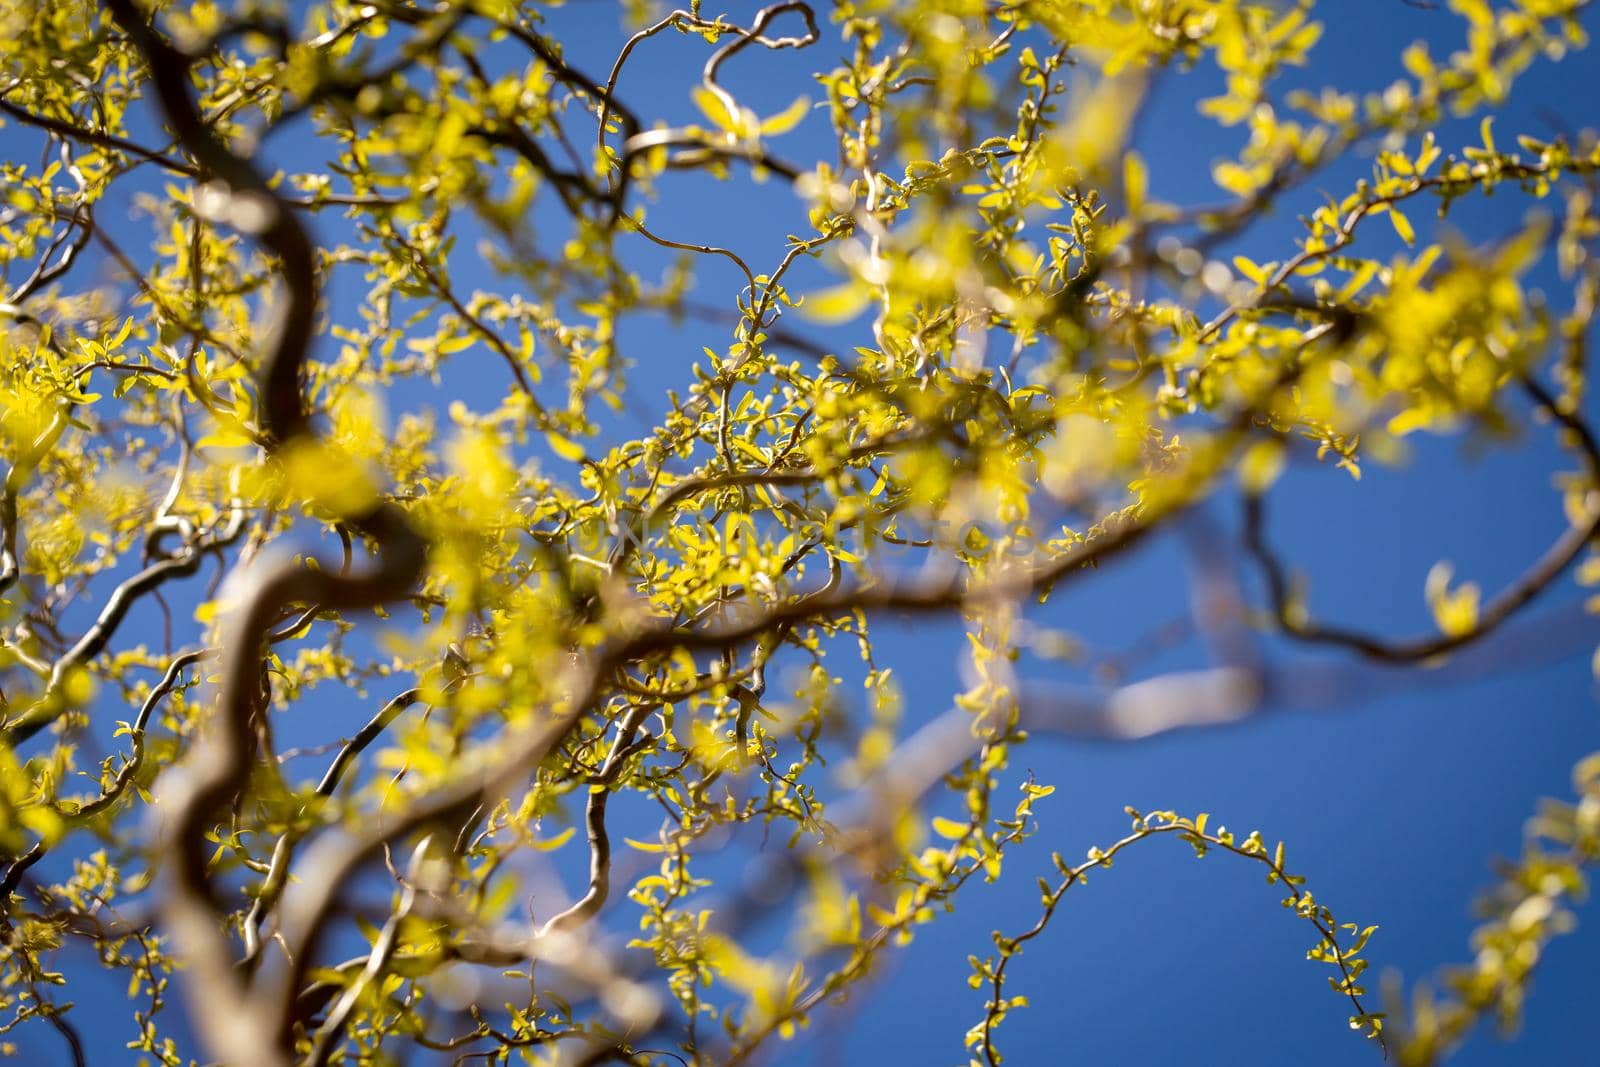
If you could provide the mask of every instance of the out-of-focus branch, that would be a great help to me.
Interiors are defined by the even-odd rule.
[[[1600,506],[1590,500],[1587,518],[1565,531],[1514,583],[1487,603],[1471,626],[1458,632],[1392,640],[1352,629],[1307,621],[1296,609],[1286,569],[1266,541],[1264,496],[1256,492],[1244,495],[1245,542],[1263,572],[1277,625],[1290,637],[1310,643],[1342,646],[1379,661],[1408,662],[1426,660],[1480,641],[1542,594],[1577,558],[1600,533]],[[1591,483],[1591,498],[1600,490],[1600,445],[1586,421],[1566,408],[1532,377],[1522,378],[1523,389],[1572,439]]]
[[[337,905],[340,892],[355,874],[387,845],[423,827],[456,821],[509,791],[514,781],[544,760],[593,705],[598,686],[597,662],[574,665],[573,676],[555,687],[571,694],[562,710],[503,740],[490,764],[462,773],[458,778],[414,799],[391,817],[349,831],[326,835],[316,840],[299,863],[294,885],[285,891],[279,930],[287,947],[285,967],[269,987],[261,991],[263,1000],[290,1013]]]
[[[424,838],[415,848],[403,885],[401,899],[375,939],[363,970],[337,1000],[313,1038],[311,1051],[304,1061],[305,1067],[323,1067],[339,1041],[350,1016],[368,988],[381,977],[395,950],[401,924],[410,913],[417,896],[416,881],[420,876],[432,838]]]
[[[18,518],[17,501],[23,486],[39,463],[59,439],[69,422],[67,410],[62,408],[54,412],[48,424],[5,473],[3,485],[0,489],[0,593],[7,591],[16,583],[20,573],[20,566],[17,554]]]
[[[504,795],[518,777],[547,757],[602,694],[602,683],[621,665],[655,653],[682,648],[724,650],[808,620],[854,611],[922,613],[953,610],[986,602],[1016,600],[1058,583],[1068,574],[1109,559],[1133,547],[1176,512],[1170,509],[1148,514],[1043,564],[1020,566],[984,584],[972,587],[957,577],[908,585],[883,584],[842,588],[835,573],[824,588],[721,627],[696,630],[660,625],[625,634],[570,666],[571,677],[553,688],[567,694],[560,711],[531,727],[506,738],[490,763],[415,799],[390,821],[347,835],[325,837],[314,845],[299,866],[305,875],[285,896],[282,930],[290,961],[268,1001],[276,1004],[292,998],[311,962],[343,885],[387,844],[416,830],[471,811]],[[1230,446],[1245,438],[1257,406],[1251,405],[1236,415],[1225,435]],[[1295,379],[1300,368],[1289,367],[1271,392]]]
[[[1569,659],[1600,643],[1600,621],[1580,603],[1533,619],[1512,620],[1481,640],[1473,655],[1430,666],[1411,663],[1332,661],[1322,658],[1258,661],[1252,648],[1214,668],[1160,674],[1124,685],[1108,687],[1024,683],[1019,686],[1015,727],[1025,733],[1082,743],[1137,742],[1176,731],[1233,726],[1263,715],[1297,712],[1348,712],[1370,702],[1425,684],[1430,691],[1478,683]],[[961,764],[978,755],[993,736],[967,709],[952,708],[895,745],[894,760],[855,793],[829,806],[837,832],[829,844],[870,857],[900,819]],[[783,855],[758,887],[717,905],[711,929],[729,937],[771,913],[770,886],[790,884],[807,863],[807,850],[797,849]],[[1200,537],[1190,603],[1202,630],[1219,617],[1208,609],[1237,600],[1236,574],[1211,552],[1221,546]],[[1213,640],[1216,649],[1237,648],[1225,640]]]
[[[1184,730],[1232,726],[1261,715],[1297,712],[1345,712],[1421,684],[1436,689],[1469,685],[1569,659],[1600,642],[1600,621],[1578,604],[1537,618],[1508,624],[1483,638],[1472,657],[1434,666],[1385,662],[1353,663],[1314,658],[1265,663],[1258,668],[1235,665],[1166,673],[1112,688],[1024,682],[1018,695],[1018,726],[1027,732],[1081,742],[1134,742]],[[846,808],[860,818],[871,810],[898,811],[924,794],[982,745],[970,712],[952,708],[897,745],[895,761]],[[853,821],[837,806],[841,823]]]
[[[420,700],[421,689],[411,688],[391,699],[353,736],[341,746],[315,789],[315,796],[322,799],[332,796],[352,761],[374,741],[403,712]],[[266,875],[244,922],[243,933],[245,945],[241,966],[250,967],[258,961],[262,946],[260,928],[266,916],[275,906],[288,879],[288,868],[294,843],[292,834],[284,833],[274,847]]]
[[[236,577],[238,604],[226,624],[221,686],[210,727],[169,781],[165,797],[175,852],[164,913],[193,971],[188,987],[194,999],[193,1017],[211,1051],[235,1067],[282,1067],[289,1062],[289,996],[264,1003],[251,995],[233,962],[233,951],[222,918],[224,909],[211,882],[205,835],[215,817],[246,785],[254,760],[255,735],[251,724],[259,694],[260,655],[269,631],[289,603],[313,604],[336,611],[371,607],[405,594],[425,564],[425,546],[396,507],[380,503],[349,524],[380,547],[376,562],[364,573],[335,574],[280,558]],[[228,214],[233,223],[259,240],[275,257],[284,292],[272,341],[263,355],[259,372],[261,427],[269,452],[313,432],[299,382],[310,347],[318,302],[316,259],[311,237],[253,164],[230,150],[202,118],[191,95],[190,57],[159,34],[133,0],[107,0],[107,9],[144,60],[166,123],[209,180],[219,182],[237,208]]]

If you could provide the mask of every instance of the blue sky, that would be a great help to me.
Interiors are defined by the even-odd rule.
[[[1434,688],[1425,676],[1382,700],[1322,713],[1268,714],[1233,728],[1120,746],[1039,740],[1016,757],[1058,792],[1038,805],[1041,833],[1010,856],[999,884],[973,884],[842,1011],[823,1012],[778,1063],[964,1063],[962,1033],[981,1016],[984,996],[966,985],[968,953],[986,954],[993,928],[1014,932],[1031,925],[1052,849],[1073,858],[1126,832],[1123,805],[1211,812],[1214,822],[1286,840],[1292,864],[1343,919],[1381,925],[1368,948],[1373,980],[1389,969],[1411,981],[1468,956],[1472,897],[1490,881],[1489,857],[1514,852],[1539,796],[1568,794],[1571,764],[1600,745],[1594,682],[1582,633],[1556,643],[1570,652],[1508,665],[1505,677],[1469,687]],[[1325,986],[1326,969],[1303,958],[1313,939],[1253,868],[1217,855],[1200,862],[1178,841],[1152,841],[1072,893],[1050,929],[1015,965],[1013,987],[1032,1001],[1000,1031],[1009,1062],[1028,1066],[1077,1057],[1108,1064],[1338,1064],[1379,1061],[1346,1026],[1347,1004]],[[1429,628],[1422,578],[1440,558],[1491,592],[1516,576],[1565,526],[1550,478],[1567,462],[1537,430],[1515,445],[1476,450],[1464,438],[1418,439],[1404,467],[1368,466],[1359,485],[1331,468],[1293,468],[1274,493],[1272,536],[1309,575],[1316,614],[1402,636]],[[1465,1065],[1594,1063],[1600,1019],[1590,1006],[1600,987],[1600,908],[1581,908],[1579,932],[1551,946],[1535,985],[1522,1035],[1512,1046],[1480,1031],[1453,1062]],[[728,183],[690,175],[665,179],[649,220],[660,233],[731,246],[759,272],[778,262],[787,233],[802,231],[805,209],[780,181],[754,186],[740,172]],[[1461,41],[1456,17],[1392,0],[1326,0],[1317,11],[1328,32],[1295,83],[1375,90],[1399,75],[1403,46],[1425,38],[1443,53]],[[1121,647],[1182,610],[1183,553],[1166,537],[1060,597],[1049,617],[1103,648]],[[1153,196],[1187,202],[1216,200],[1208,165],[1234,149],[1234,138],[1195,116],[1194,102],[1215,91],[1213,74],[1163,79],[1137,145],[1151,164]],[[879,661],[897,668],[911,724],[944,710],[959,687],[963,632],[956,624],[903,626],[879,624]],[[1530,70],[1496,120],[1497,135],[1550,135],[1552,116],[1575,128],[1594,124],[1591,87],[1600,83],[1600,60],[1593,51]],[[638,50],[618,91],[648,118],[694,119],[689,93],[705,54],[702,41],[666,34]],[[826,39],[812,52],[740,56],[725,79],[744,103],[771,114],[808,89],[807,73],[831,64],[838,50]],[[684,380],[702,345],[725,345],[721,331],[692,326],[672,335],[643,320],[622,336],[642,399]],[[626,35],[610,3],[577,3],[551,20],[581,68],[604,72]],[[1320,189],[1341,195],[1368,166],[1360,159],[1326,173],[1243,237],[1237,249],[1259,261],[1281,258],[1295,236],[1293,214],[1317,202]],[[113,1024],[85,1026],[92,1064],[125,1063],[122,986],[115,982],[79,994],[80,1021],[103,1008]],[[1515,193],[1461,203],[1451,221],[1479,241],[1512,231],[1531,203]],[[740,277],[730,265],[704,258],[694,264],[700,300],[727,302]],[[815,113],[777,149],[796,161],[829,152],[825,116]],[[59,1062],[55,1035],[35,1029],[15,1035],[33,1063]],[[1445,149],[1476,142],[1476,123],[1448,123],[1439,137]],[[1559,611],[1582,595],[1565,579],[1532,613]],[[486,355],[448,384],[471,399],[475,373],[501,373]],[[455,268],[463,290],[495,282],[463,256]],[[827,284],[825,264],[796,271],[796,289]],[[1151,669],[1192,663],[1192,651],[1148,662]],[[638,264],[667,262],[640,240]],[[1211,518],[1230,531],[1237,518],[1222,507]],[[286,141],[278,165],[296,167],[295,147]],[[449,395],[405,397],[443,407]],[[1305,653],[1272,642],[1278,657]]]

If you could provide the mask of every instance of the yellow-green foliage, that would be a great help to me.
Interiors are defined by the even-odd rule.
[[[1074,660],[1079,638],[1033,624],[1026,610],[1210,498],[1242,497],[1273,602],[1244,621],[1390,661],[1463,655],[1583,555],[1600,519],[1600,455],[1581,416],[1599,275],[1595,138],[1534,140],[1491,120],[1528,65],[1584,46],[1583,0],[1449,0],[1460,50],[1407,49],[1382,92],[1282,90],[1279,78],[1311,57],[1333,0],[882,0],[666,14],[624,4],[630,35],[610,70],[578,69],[573,17],[528,0],[325,0],[310,4],[0,2],[0,439],[4,452],[0,787],[0,1031],[48,1018],[64,1033],[84,1024],[67,962],[126,974],[140,1063],[398,1063],[439,1048],[504,1062],[740,1063],[793,1034],[947,908],[972,878],[995,880],[1052,786],[1018,776],[1027,735],[1061,725],[1022,701],[1021,653]],[[1397,645],[1319,625],[1266,544],[1261,509],[1292,452],[1359,476],[1415,433],[1503,427],[1526,416],[1528,394],[1575,457],[1561,484],[1571,530],[1517,586],[1497,598],[1437,567],[1426,587],[1440,633]],[[1028,999],[1006,986],[1006,963],[1039,934],[1071,890],[1132,845],[1163,834],[1267,868],[1344,1003],[1329,1010],[1409,1064],[1435,1063],[1485,1014],[1515,1020],[1533,967],[1600,849],[1600,772],[1588,759],[1576,805],[1547,807],[1445,996],[1374,1006],[1361,983],[1372,926],[1339,921],[1265,841],[1161,811],[1041,886],[1042,917],[973,959],[973,1062],[999,1063],[997,1026]],[[948,716],[918,734],[872,628],[897,611],[965,620],[972,682]],[[1217,200],[1177,204],[1133,137],[1155,81],[1170,81],[1240,149],[1211,168]],[[748,259],[693,232],[715,204],[661,205],[681,169],[800,196],[808,228]],[[344,604],[266,597],[255,583],[271,564],[347,582],[393,550],[400,525],[428,546],[416,581]],[[630,61],[681,36],[712,60],[683,79],[696,121],[674,128],[630,90]],[[782,54],[812,64],[812,96],[769,114],[741,102],[723,73]],[[1207,722],[1130,685],[1068,729],[1121,737]],[[710,874],[719,843],[743,828],[785,846],[771,887],[724,884]],[[1475,248],[1430,219],[1491,192],[1509,205],[1503,239]],[[789,900],[790,939],[769,957],[741,939],[750,908]],[[319,291],[314,347],[269,357],[299,313],[295,285]],[[267,380],[278,365],[299,382],[305,425],[274,425]],[[297,753],[275,742],[313,703],[350,711]],[[1560,307],[1533,300],[1523,279],[1548,256],[1572,291]],[[183,987],[203,1048],[178,1049],[160,1013]],[[552,906],[550,859],[590,875],[571,909]],[[623,928],[653,969],[628,972],[595,933]],[[1298,235],[1279,247],[1245,231],[1279,205]],[[706,317],[722,342],[681,352],[681,317]],[[344,963],[313,949],[358,928],[372,948]],[[1223,664],[1223,696],[1253,707],[1248,664]],[[313,279],[284,256],[299,229],[316,238]],[[1326,195],[1328,168],[1354,158],[1368,176]],[[245,762],[210,780],[208,738]],[[1482,122],[1471,144],[1438,133],[1451,116]],[[270,637],[227,621],[266,602]],[[222,706],[237,664],[261,690]],[[607,832],[611,800],[646,831]]]

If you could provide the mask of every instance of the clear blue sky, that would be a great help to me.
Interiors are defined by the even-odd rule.
[[[1292,864],[1341,917],[1382,927],[1368,948],[1373,982],[1387,969],[1413,980],[1468,957],[1472,897],[1489,882],[1489,857],[1518,850],[1522,823],[1542,795],[1567,796],[1571,764],[1600,745],[1600,723],[1587,651],[1508,672],[1502,680],[1436,691],[1424,679],[1382,700],[1328,713],[1267,715],[1238,727],[1123,746],[1037,742],[1017,757],[1058,791],[1039,805],[1040,834],[1009,857],[998,885],[974,884],[843,1011],[822,1012],[780,1064],[964,1063],[963,1032],[982,1015],[983,994],[967,987],[967,954],[991,951],[990,930],[1023,930],[1037,912],[1036,876],[1051,876],[1050,850],[1075,857],[1126,832],[1123,805],[1210,812],[1229,827],[1287,840]],[[1255,869],[1217,855],[1200,862],[1176,840],[1143,846],[1073,893],[1048,932],[1014,966],[1014,989],[1032,999],[1001,1031],[1008,1062],[1027,1066],[1074,1059],[1122,1065],[1378,1063],[1376,1052],[1346,1028],[1347,1004],[1326,987],[1326,969],[1303,958],[1312,939]],[[1272,533],[1311,577],[1311,602],[1318,614],[1403,636],[1429,627],[1422,578],[1439,558],[1491,591],[1515,577],[1564,526],[1550,478],[1566,461],[1534,434],[1521,445],[1480,457],[1460,439],[1418,440],[1410,463],[1396,470],[1369,465],[1359,486],[1332,469],[1294,469],[1277,490]],[[1579,931],[1549,948],[1516,1045],[1480,1031],[1454,1062],[1461,1064],[1591,1064],[1600,1060],[1600,908],[1586,906]],[[725,184],[690,175],[666,181],[649,217],[661,234],[729,245],[760,271],[778,262],[786,233],[801,231],[804,210],[780,181],[754,187],[741,173]],[[1419,37],[1445,52],[1461,40],[1459,19],[1394,0],[1324,0],[1317,13],[1328,29],[1300,83],[1371,90],[1400,75],[1399,52]],[[1062,596],[1049,617],[1103,647],[1117,648],[1181,611],[1182,554],[1168,538]],[[1234,145],[1194,114],[1194,101],[1215,91],[1211,74],[1166,79],[1140,136],[1158,199],[1214,201],[1208,168]],[[1573,127],[1593,126],[1600,57],[1590,51],[1529,72],[1497,119],[1496,133],[1550,135],[1553,115]],[[962,629],[918,623],[915,631],[881,623],[879,660],[898,669],[911,723],[944,710],[958,687]],[[689,119],[704,44],[668,34],[638,50],[619,92],[648,118]],[[807,73],[831,64],[838,46],[828,38],[811,53],[740,57],[725,79],[744,102],[770,114],[809,89]],[[702,344],[725,345],[721,332],[697,326],[671,336],[644,322],[623,336],[641,398],[683,381]],[[625,35],[611,3],[578,3],[554,19],[580,67],[604,72]],[[1249,233],[1237,249],[1259,261],[1281,258],[1295,234],[1292,218],[1326,191],[1341,195],[1365,169],[1362,162],[1330,172]],[[76,994],[93,1065],[126,1063],[127,1014],[118,983]],[[1531,202],[1515,194],[1463,205],[1452,220],[1479,240],[1510,232]],[[726,301],[740,282],[729,265],[697,260],[700,301]],[[777,147],[790,159],[828,151],[820,113]],[[57,1037],[35,1026],[14,1034],[32,1063],[61,1063]],[[454,268],[462,290],[494,283],[463,255]],[[1442,147],[1475,142],[1476,123],[1447,125]],[[1568,579],[1533,611],[1549,611],[1580,596]],[[796,288],[826,283],[822,266],[797,271]],[[666,262],[652,248],[640,247],[640,264]],[[1213,517],[1230,530],[1235,518],[1224,508]],[[470,399],[472,381],[451,380]],[[741,18],[757,5],[730,5]]]

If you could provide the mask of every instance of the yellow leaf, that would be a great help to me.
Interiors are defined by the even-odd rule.
[[[553,851],[558,849],[570,839],[575,832],[575,827],[569,826],[550,839],[542,841],[535,840],[531,842],[533,848],[538,851]]]
[[[1409,246],[1415,246],[1415,232],[1412,225],[1405,215],[1392,206],[1388,213],[1395,230],[1402,240]]]
[[[624,841],[631,847],[642,852],[660,853],[665,851],[665,846],[658,843],[643,842],[628,837],[624,837]]]
[[[1285,466],[1286,454],[1281,442],[1274,439],[1258,442],[1249,449],[1241,460],[1239,474],[1241,485],[1249,494],[1261,494],[1272,485],[1280,475]]]
[[[1130,150],[1124,157],[1123,163],[1124,191],[1129,214],[1136,212],[1146,201],[1148,190],[1148,168],[1139,153]]]
[[[738,115],[729,109],[728,102],[720,95],[703,86],[696,86],[691,92],[692,98],[708,120],[724,131],[737,132],[739,126]]]
[[[1213,179],[1218,186],[1239,196],[1245,196],[1254,193],[1258,184],[1250,171],[1233,162],[1223,161],[1212,168]]]
[[[552,431],[547,433],[547,440],[553,452],[561,458],[573,462],[578,462],[585,459],[586,455],[582,445],[568,437],[559,433]]]
[[[800,96],[784,111],[761,122],[759,131],[764,135],[780,135],[790,131],[802,121],[811,106],[808,97]]]
[[[1451,638],[1471,632],[1478,623],[1480,594],[1479,587],[1474,583],[1468,582],[1453,590],[1449,589],[1454,567],[1443,560],[1432,567],[1425,581],[1425,595],[1440,631]]]
[[[871,299],[869,291],[862,285],[852,281],[841,285],[807,295],[800,306],[802,312],[806,317],[818,322],[832,324],[844,323],[854,319],[867,307]]]
[[[1239,255],[1233,258],[1233,266],[1258,286],[1266,284],[1267,271],[1245,256]]]

